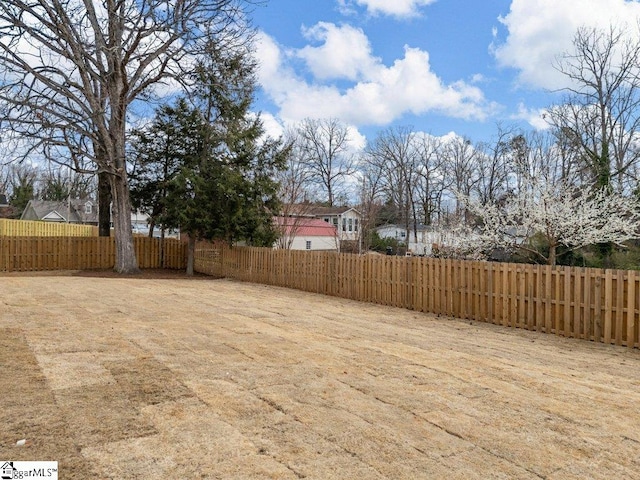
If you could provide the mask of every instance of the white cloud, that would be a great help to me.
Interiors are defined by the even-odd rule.
[[[536,130],[546,130],[550,128],[550,124],[546,120],[547,113],[547,109],[533,109],[527,108],[522,102],[518,106],[518,113],[510,117],[515,120],[524,120]]]
[[[306,46],[298,51],[297,55],[304,60],[316,78],[321,79],[342,78],[352,80],[357,80],[366,72],[375,68],[379,60],[372,56],[369,40],[362,30],[347,25],[339,27],[331,23],[321,22],[310,28],[302,29],[306,39],[323,42],[320,46]]]
[[[264,130],[264,135],[276,139],[280,137],[284,134],[284,127],[280,121],[275,117],[271,114],[267,112],[261,112],[260,117]]]
[[[405,47],[404,55],[389,66],[383,64],[380,59],[372,56],[368,42],[363,33],[348,26],[337,27],[331,24],[318,24],[314,29],[324,39],[334,41],[334,48],[344,48],[340,42],[346,38],[358,38],[356,53],[351,56],[352,65],[341,75],[339,67],[350,57],[348,53],[331,63],[331,52],[326,43],[318,47],[286,52],[270,37],[262,32],[259,36],[257,56],[260,61],[259,80],[263,88],[280,110],[278,115],[285,121],[294,122],[307,118],[338,118],[346,123],[354,125],[386,125],[408,113],[417,115],[429,112],[435,112],[461,119],[485,119],[494,107],[486,101],[481,89],[462,81],[446,85],[431,69],[428,52],[415,48]],[[304,78],[294,71],[290,59],[304,58],[314,78]],[[328,78],[341,78],[350,81],[345,85],[340,86],[324,82]],[[325,59],[330,65],[322,71],[320,66]]]
[[[428,5],[435,2],[437,0],[339,0],[338,2],[343,12],[350,13],[353,11],[353,5],[357,5],[365,7],[370,14],[375,15],[387,15],[400,18],[405,17],[412,17],[418,15],[420,7]]]
[[[573,36],[577,28],[584,26],[593,27],[607,27],[612,24],[623,25],[629,22],[634,26],[636,18],[640,17],[640,2],[634,1],[616,0],[513,0],[508,14],[500,20],[509,32],[503,44],[494,45],[494,55],[501,66],[519,69],[519,82],[532,86],[555,89],[563,87],[567,79],[555,69],[553,65],[559,55],[571,49]]]
[[[353,154],[357,153],[361,151],[365,148],[367,141],[366,137],[360,133],[358,129],[354,126],[350,125],[347,127],[349,142],[349,149]]]
[[[487,80],[485,76],[479,73],[477,73],[472,75],[470,80],[472,84],[483,83],[487,81]]]

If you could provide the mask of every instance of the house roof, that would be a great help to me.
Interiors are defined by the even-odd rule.
[[[331,215],[340,215],[345,213],[349,211],[353,211],[358,213],[354,208],[346,206],[331,207],[310,205],[306,210],[310,215],[318,216]]]
[[[320,219],[297,217],[275,217],[274,220],[280,229],[283,230],[285,235],[290,236],[311,236],[332,237],[336,237],[337,231],[334,226]]]
[[[392,229],[405,230],[405,226],[397,224],[384,224],[386,225],[381,225],[375,228],[376,231],[380,231],[386,229]],[[417,224],[417,230],[418,232],[434,230],[435,227],[422,224]],[[409,224],[409,231],[413,231],[413,224]]]
[[[32,215],[41,220],[55,221],[62,222],[67,221],[75,223],[97,223],[98,219],[98,213],[97,202],[89,199],[72,199],[69,201],[56,201],[30,200],[27,205],[21,218],[26,219],[27,215]],[[85,206],[88,202],[92,204],[91,213],[85,213]]]
[[[358,211],[351,207],[345,206],[338,206],[330,207],[305,203],[302,203],[289,206],[289,215],[294,216],[312,217],[335,216],[344,214],[350,211],[352,211],[359,215]]]

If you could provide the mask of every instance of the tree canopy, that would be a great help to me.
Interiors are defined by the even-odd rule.
[[[278,141],[263,137],[264,132],[260,118],[250,112],[255,84],[253,73],[255,66],[247,50],[222,50],[211,43],[207,57],[196,67],[197,80],[189,98],[190,107],[185,99],[179,100],[175,107],[163,107],[150,128],[140,138],[146,139],[140,157],[160,161],[171,174],[162,178],[161,182],[153,180],[136,184],[136,192],[152,192],[145,197],[153,198],[158,206],[157,220],[166,227],[177,228],[190,236],[190,271],[192,272],[193,247],[196,239],[218,239],[230,242],[241,240],[254,245],[272,245],[276,238],[272,217],[278,212],[276,172],[283,166],[288,150]]]
[[[126,141],[127,115],[135,101],[158,97],[158,86],[178,88],[207,41],[214,39],[221,45],[242,41],[246,30],[243,6],[250,2],[239,0],[102,0],[98,1],[64,0],[3,0],[0,4],[0,103],[2,122],[13,135],[4,142],[13,142],[13,150],[24,157],[36,151],[51,159],[57,158],[79,171],[106,174],[110,182],[116,243],[116,270],[123,273],[137,271],[130,219],[130,197],[125,149]]]
[[[499,202],[481,203],[462,196],[467,208],[481,220],[480,234],[477,239],[479,247],[490,248],[498,247],[508,250],[520,249],[531,253],[551,265],[555,265],[559,248],[563,247],[565,252],[589,245],[604,242],[619,244],[627,240],[639,237],[638,225],[640,224],[640,205],[634,198],[626,198],[603,189],[597,190],[582,187],[578,188],[564,182],[552,183],[532,180],[527,187]],[[542,235],[549,247],[547,254],[531,243],[535,235]]]

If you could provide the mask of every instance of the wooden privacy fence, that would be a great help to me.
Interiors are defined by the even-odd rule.
[[[80,237],[98,236],[98,227],[90,225],[84,225],[63,223],[39,221],[0,219],[0,236],[82,236]]]
[[[442,259],[370,255],[362,256],[324,252],[309,252],[251,248],[201,247],[196,252],[196,271],[248,281],[286,287],[437,314],[607,343],[639,347],[640,274],[635,271],[614,270]]]
[[[15,271],[68,270],[102,269],[113,268],[115,264],[115,239],[111,237],[0,237],[0,271],[10,272]],[[187,245],[175,239],[164,239],[164,248],[161,239],[145,237],[134,237],[134,244],[140,268],[157,268],[180,269],[186,268]]]

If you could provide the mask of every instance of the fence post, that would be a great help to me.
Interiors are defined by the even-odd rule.
[[[627,295],[627,322],[626,343],[628,348],[633,348],[635,344],[636,318],[636,272],[632,270],[627,272],[627,281],[626,285]]]
[[[604,341],[606,344],[610,344],[612,339],[612,319],[613,297],[613,271],[610,269],[606,269],[605,274],[605,301],[604,305],[605,309],[604,326]]]

